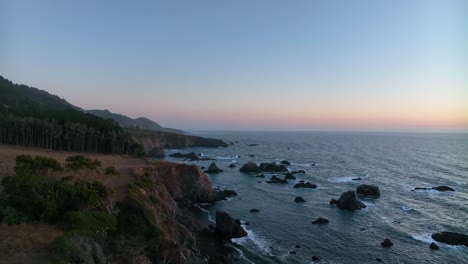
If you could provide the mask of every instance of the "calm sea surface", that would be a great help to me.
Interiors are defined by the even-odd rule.
[[[216,163],[225,172],[208,176],[214,187],[233,189],[238,192],[238,196],[207,208],[209,219],[214,220],[214,211],[223,210],[251,225],[245,226],[249,237],[234,240],[233,247],[244,257],[238,263],[312,263],[311,256],[318,256],[322,263],[376,263],[376,258],[382,259],[384,263],[468,263],[468,248],[463,246],[449,246],[439,243],[440,251],[429,250],[431,232],[452,231],[468,234],[468,134],[364,133],[244,132],[207,132],[200,135],[239,143],[227,148],[212,149],[206,148],[196,148],[180,150],[170,150],[166,153],[193,151],[217,159]],[[238,172],[241,165],[249,161],[260,162],[278,162],[284,159],[292,163],[288,170],[306,170],[306,175],[296,174],[297,180],[305,180],[317,184],[317,189],[293,189],[294,181],[286,185],[264,183],[272,174],[263,179]],[[339,197],[344,191],[355,190],[358,185],[366,183],[380,186],[381,198],[358,198],[368,206],[365,210],[352,212],[344,211],[329,205],[330,199]],[[414,191],[414,187],[430,187],[448,184],[456,192]],[[329,218],[330,224],[313,226],[310,222],[319,217]],[[388,236],[395,245],[390,249],[381,247],[380,243]],[[295,204],[295,196],[302,196],[307,203]],[[207,167],[212,161],[200,161],[193,164]],[[260,213],[249,213],[252,208],[260,209]],[[230,163],[237,164],[236,168],[227,168]],[[352,181],[359,176],[363,181]],[[183,161],[168,157],[168,160]],[[252,148],[249,144],[259,144]]]

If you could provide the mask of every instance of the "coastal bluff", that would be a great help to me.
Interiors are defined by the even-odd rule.
[[[134,141],[142,145],[146,154],[151,157],[164,157],[165,155],[164,149],[171,148],[201,147],[210,147],[214,148],[221,147],[226,147],[229,145],[221,139],[208,138],[197,136],[185,134],[177,134],[158,131],[154,131],[137,129],[128,129],[127,132]]]

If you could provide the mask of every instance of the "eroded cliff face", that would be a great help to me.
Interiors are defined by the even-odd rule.
[[[143,145],[145,151],[149,156],[158,157],[164,156],[164,148],[202,147],[226,147],[227,145],[225,142],[219,139],[207,138],[196,136],[179,134],[175,134],[163,132],[142,130],[129,130],[128,132],[131,136],[134,141]]]
[[[144,212],[146,217],[153,226],[162,232],[157,245],[158,259],[162,262],[170,260],[174,263],[187,263],[189,258],[194,255],[197,251],[196,239],[193,233],[201,230],[198,221],[190,216],[183,214],[179,208],[178,204],[192,204],[200,202],[214,202],[216,195],[211,184],[206,176],[196,166],[171,163],[159,163],[159,165],[133,169],[131,173],[136,180],[129,184],[128,194],[122,202],[126,206]]]

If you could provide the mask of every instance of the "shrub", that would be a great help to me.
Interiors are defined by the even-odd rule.
[[[60,171],[63,169],[59,162],[52,158],[40,156],[33,158],[29,155],[20,155],[16,157],[15,172],[17,174],[39,174],[46,175],[49,170],[56,171]]]
[[[74,155],[76,156],[71,156],[66,159],[67,164],[64,166],[69,170],[74,171],[78,171],[84,169],[90,170],[94,170],[98,167],[102,166],[101,162],[98,160],[92,160],[81,155]]]
[[[105,174],[109,176],[120,176],[120,174],[116,169],[114,166],[109,166],[111,167],[107,167],[105,170]]]
[[[90,212],[75,211],[65,213],[64,220],[67,225],[68,229],[76,229],[91,232],[105,237],[108,232],[113,232],[117,230],[117,219],[114,215],[103,212]]]

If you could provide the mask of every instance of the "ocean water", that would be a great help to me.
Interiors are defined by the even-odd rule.
[[[178,150],[170,150],[166,153],[193,151],[217,159],[216,163],[224,172],[208,176],[214,187],[237,190],[238,196],[206,208],[209,219],[214,219],[215,210],[223,210],[249,224],[246,228],[248,237],[233,240],[231,246],[242,256],[238,263],[312,263],[311,256],[318,256],[322,263],[377,263],[376,258],[382,259],[383,263],[468,263],[468,248],[463,246],[449,246],[438,242],[440,250],[430,250],[431,233],[441,231],[453,231],[468,234],[468,134],[364,133],[247,132],[206,132],[199,135],[218,138],[238,143],[227,148],[197,148]],[[240,166],[249,161],[260,162],[278,162],[284,159],[292,163],[288,170],[305,170],[306,174],[296,174],[297,180],[304,180],[317,184],[317,189],[293,189],[294,181],[286,185],[268,184],[264,182],[273,174],[264,173],[267,178],[260,178],[239,172]],[[344,191],[355,190],[357,186],[364,183],[380,186],[381,198],[358,198],[367,205],[366,209],[353,212],[343,211],[329,204],[330,199],[339,197]],[[448,184],[456,192],[414,191],[414,187],[430,187]],[[328,218],[331,223],[324,225],[314,225],[310,223],[318,217]],[[384,248],[379,244],[386,238],[390,238],[395,245],[391,248]],[[211,161],[185,162],[207,167]],[[295,204],[295,196],[302,196],[306,203]],[[260,209],[260,213],[249,213],[252,208]],[[227,168],[232,163],[237,164],[236,168]],[[168,160],[184,162],[168,156]],[[352,181],[359,176],[363,181]],[[259,144],[252,148],[249,144]]]

